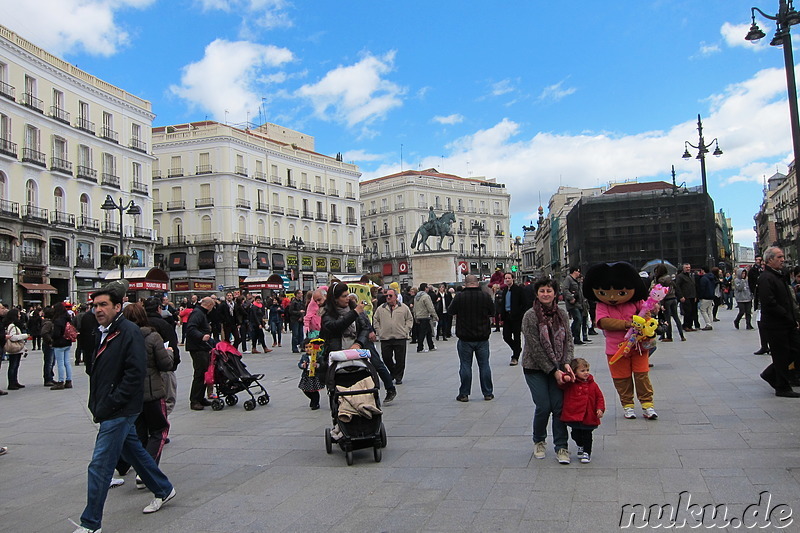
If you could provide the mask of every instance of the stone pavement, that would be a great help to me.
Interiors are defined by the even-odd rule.
[[[536,531],[595,532],[618,531],[623,504],[678,505],[681,492],[695,504],[726,504],[729,517],[738,516],[766,490],[772,495],[771,505],[787,504],[800,513],[800,443],[798,439],[800,400],[776,398],[758,376],[770,358],[751,354],[758,346],[757,331],[733,330],[735,311],[721,310],[714,331],[687,333],[688,342],[659,343],[652,374],[659,420],[623,420],[604,360],[601,335],[592,345],[576,347],[576,354],[589,359],[609,407],[596,433],[592,464],[558,465],[549,444],[545,461],[532,458],[531,423],[533,407],[520,367],[508,367],[509,352],[498,332],[491,335],[495,400],[483,402],[475,376],[470,403],[456,403],[458,365],[454,340],[437,343],[438,351],[418,355],[410,346],[408,369],[395,401],[384,409],[388,440],[381,463],[374,463],[371,449],[355,452],[355,465],[348,467],[340,450],[325,454],[323,432],[331,419],[328,410],[310,411],[298,385],[297,356],[284,347],[266,355],[245,355],[250,371],[263,372],[272,402],[247,413],[240,404],[220,411],[190,412],[187,397],[192,367],[188,355],[179,369],[179,401],[172,416],[172,442],[165,448],[161,465],[177,488],[177,497],[155,515],[140,513],[152,495],[136,490],[130,473],[124,486],[109,491],[103,526],[104,532],[248,532],[317,531],[366,532],[389,531]],[[28,388],[0,397],[0,444],[9,446],[9,454],[0,458],[0,532],[72,532],[68,517],[77,521],[85,503],[86,472],[96,432],[86,407],[87,377],[78,366],[73,390],[51,391],[41,386],[41,353],[35,351],[22,363],[21,378]],[[799,516],[783,531],[800,531]]]

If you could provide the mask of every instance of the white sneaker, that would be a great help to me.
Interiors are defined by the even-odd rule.
[[[546,454],[546,448],[545,443],[546,442],[543,441],[534,443],[534,457],[537,459],[544,459]]]
[[[90,529],[80,526],[72,533],[101,533],[101,528],[95,529]]]
[[[643,409],[643,417],[649,420],[654,420],[658,418],[658,416],[656,412],[653,407],[649,407],[645,409]]]
[[[426,348],[422,350],[422,353],[429,353],[429,349]]]
[[[580,447],[577,447],[576,457],[580,459],[581,458],[582,458],[584,454],[584,450],[583,447],[579,446]]]
[[[146,486],[140,477],[137,475],[135,479],[136,489],[138,490],[142,490],[146,488]]]
[[[109,488],[114,488],[123,485],[126,481],[122,478],[116,478],[112,477]]]
[[[624,418],[629,419],[635,419],[636,415],[634,409],[631,407],[625,407],[624,409],[623,407],[624,413]]]
[[[570,457],[569,452],[566,448],[562,448],[557,450],[556,454],[557,456],[557,461],[561,464],[570,464]]]
[[[580,462],[584,464],[587,464],[591,462],[590,454],[586,453],[584,453],[580,458]]]
[[[154,498],[150,504],[143,509],[143,513],[148,514],[157,512],[165,504],[176,496],[176,492],[174,487],[167,496],[163,498]]]

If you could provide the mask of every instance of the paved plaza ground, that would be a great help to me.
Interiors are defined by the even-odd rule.
[[[124,486],[111,490],[105,507],[103,532],[285,532],[474,531],[595,532],[618,531],[623,505],[679,505],[680,492],[694,504],[725,504],[730,518],[740,516],[768,490],[771,509],[784,503],[800,514],[800,400],[776,398],[758,375],[770,358],[751,353],[758,348],[758,332],[733,329],[734,311],[721,309],[713,331],[687,333],[688,342],[660,343],[651,373],[659,420],[623,420],[605,361],[601,335],[590,345],[576,347],[576,354],[589,360],[607,401],[608,411],[595,435],[595,448],[591,464],[558,465],[550,441],[544,461],[532,457],[531,424],[533,405],[520,367],[508,367],[510,353],[497,332],[491,338],[495,400],[484,402],[475,378],[469,403],[457,403],[458,369],[455,340],[437,343],[438,351],[417,354],[410,345],[408,368],[396,400],[383,408],[388,440],[381,463],[375,463],[370,449],[355,452],[355,465],[347,466],[342,451],[325,454],[323,431],[331,423],[328,410],[311,411],[297,385],[300,374],[287,342],[270,354],[244,356],[252,372],[263,372],[272,402],[247,413],[240,404],[220,411],[189,411],[190,360],[187,353],[178,371],[180,399],[171,417],[171,443],[165,447],[161,465],[177,489],[177,497],[153,516],[140,513],[153,495],[136,490],[130,473]],[[28,388],[0,397],[0,444],[10,448],[0,460],[0,532],[72,532],[85,504],[86,472],[97,430],[86,408],[87,379],[82,366],[76,369],[73,390],[51,391],[41,385],[41,352],[32,352],[22,363],[21,380]],[[794,522],[782,531],[800,531],[800,516],[792,515]]]

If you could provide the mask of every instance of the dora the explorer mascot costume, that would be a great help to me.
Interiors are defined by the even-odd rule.
[[[624,417],[628,419],[636,418],[634,407],[634,389],[643,410],[643,416],[647,419],[657,419],[657,414],[653,406],[653,390],[649,377],[649,350],[638,344],[634,346],[622,357],[612,363],[612,358],[626,339],[626,332],[633,327],[633,316],[639,314],[644,300],[649,297],[647,288],[636,269],[627,262],[600,263],[591,267],[586,274],[583,286],[584,294],[588,300],[597,302],[596,309],[596,325],[604,331],[606,342],[605,350],[609,361],[609,368],[624,411]]]

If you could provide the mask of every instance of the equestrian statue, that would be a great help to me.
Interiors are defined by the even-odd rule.
[[[452,250],[454,244],[455,238],[452,232],[452,224],[457,220],[453,211],[448,211],[437,217],[434,212],[432,205],[429,209],[429,219],[417,229],[412,240],[411,247],[417,249],[417,251],[433,251],[426,241],[430,236],[439,237],[438,250],[443,250],[443,241],[446,236],[450,236],[451,240],[448,250]]]

